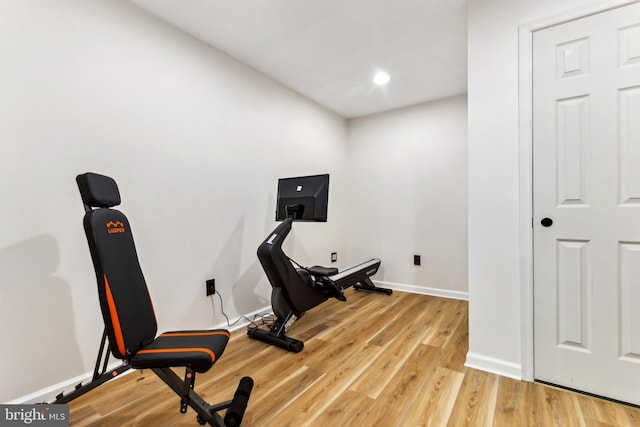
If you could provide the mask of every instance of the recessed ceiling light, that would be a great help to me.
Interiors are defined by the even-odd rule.
[[[377,72],[373,79],[373,82],[378,85],[382,85],[388,83],[390,80],[390,75],[383,71],[378,71],[380,72]]]

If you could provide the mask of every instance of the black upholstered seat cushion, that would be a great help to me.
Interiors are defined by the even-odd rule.
[[[338,273],[339,270],[336,268],[317,266],[307,267],[306,269],[309,273],[315,276],[330,276]]]
[[[131,358],[131,367],[140,369],[185,366],[189,366],[197,372],[206,372],[223,353],[230,336],[229,332],[223,329],[213,330],[178,331],[163,333],[152,342],[141,349]]]

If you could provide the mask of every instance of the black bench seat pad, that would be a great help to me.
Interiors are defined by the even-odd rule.
[[[163,333],[152,342],[141,349],[131,358],[131,366],[138,369],[189,366],[197,372],[206,372],[223,353],[230,337],[229,331],[222,329],[215,330],[176,331]]]

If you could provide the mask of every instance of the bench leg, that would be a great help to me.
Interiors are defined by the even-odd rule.
[[[182,411],[182,405],[186,404],[195,410],[197,414],[197,419],[200,424],[207,423],[212,426],[218,427],[233,426],[233,427],[240,426],[251,392],[253,385],[253,380],[249,377],[243,377],[240,381],[239,385],[232,400],[227,401],[213,405],[209,404],[194,391],[193,386],[195,379],[195,372],[188,368],[185,376],[185,380],[180,379],[176,373],[170,368],[152,368],[152,371],[181,397],[181,413]],[[216,412],[227,409],[227,412],[224,419]]]

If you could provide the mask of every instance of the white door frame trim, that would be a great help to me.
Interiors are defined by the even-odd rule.
[[[603,0],[594,4],[524,24],[519,27],[518,79],[519,89],[519,222],[519,263],[521,314],[521,376],[524,381],[534,381],[534,330],[533,291],[533,212],[533,133],[532,103],[533,99],[532,66],[532,46],[533,32],[546,28],[632,4],[640,2],[640,0]]]

